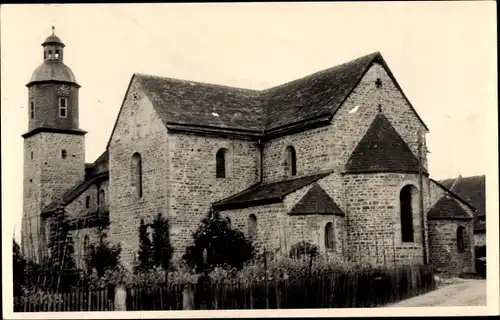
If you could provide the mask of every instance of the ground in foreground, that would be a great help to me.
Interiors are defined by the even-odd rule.
[[[461,280],[460,282],[453,284],[443,286],[431,292],[415,297],[404,300],[393,304],[387,305],[384,307],[433,307],[476,306],[486,306],[486,280]]]

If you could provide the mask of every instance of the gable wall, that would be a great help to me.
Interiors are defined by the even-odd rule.
[[[110,221],[110,228],[109,239],[111,243],[121,242],[122,248],[121,258],[124,265],[130,266],[133,262],[138,249],[138,229],[140,219],[154,216],[159,213],[167,214],[167,192],[169,168],[167,155],[168,142],[166,129],[138,82],[133,80],[127,93],[109,144],[109,155],[110,187],[109,191]],[[132,184],[131,159],[135,152],[140,153],[142,161],[142,197],[138,197]],[[137,102],[133,100],[133,92],[138,94]]]
[[[378,104],[382,104],[382,111],[416,156],[418,155],[417,132],[424,128],[382,66],[375,63],[367,72],[363,78],[334,116],[331,125],[275,139],[266,143],[264,153],[264,181],[270,181],[277,180],[285,175],[284,163],[285,157],[285,149],[289,144],[295,147],[297,155],[297,176],[308,175],[320,171],[333,169],[338,172],[342,172],[345,164],[353,150],[366,132],[378,111]],[[381,78],[383,85],[381,89],[376,88],[375,82],[377,78]],[[356,112],[348,114],[355,106],[360,106]],[[428,166],[424,155],[424,166]]]

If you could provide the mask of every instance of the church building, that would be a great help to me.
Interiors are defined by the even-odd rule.
[[[428,128],[417,113],[379,52],[372,53],[284,84],[264,90],[253,90],[135,73],[131,78],[106,148],[94,162],[85,162],[85,133],[79,123],[79,84],[70,68],[64,64],[64,43],[53,33],[43,43],[42,63],[33,73],[28,83],[29,129],[24,135],[24,178],[22,248],[25,254],[37,261],[49,253],[48,239],[51,216],[62,208],[71,220],[76,260],[81,267],[88,247],[104,238],[122,246],[121,260],[125,266],[131,266],[136,258],[139,243],[138,228],[141,217],[147,222],[159,213],[169,217],[172,225],[171,236],[177,257],[183,254],[202,218],[215,211],[251,239],[258,250],[288,253],[293,245],[306,241],[314,244],[335,263],[349,261],[396,265],[415,263],[431,263],[439,270],[454,273],[471,272],[474,267],[473,219],[476,208],[436,180],[431,179],[428,171],[425,138]]]

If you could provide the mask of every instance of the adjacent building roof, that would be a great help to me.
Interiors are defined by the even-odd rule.
[[[460,206],[456,199],[449,195],[445,195],[429,210],[427,216],[429,220],[434,220],[443,219],[447,220],[464,219],[469,220],[474,218],[461,206]]]
[[[474,223],[474,231],[480,233],[485,231],[486,227],[486,222],[480,219],[484,219],[486,213],[485,198],[485,175],[478,176],[464,177],[460,176],[452,179],[447,179],[440,181],[442,185],[448,188],[463,199],[470,203],[476,209]]]
[[[297,203],[294,207],[290,210],[289,215],[336,215],[344,216],[344,213],[334,201],[319,184],[315,183],[310,189]]]
[[[366,133],[356,147],[345,165],[346,173],[390,172],[407,172],[418,173],[420,164],[418,160],[402,138],[381,111],[376,116]],[[426,169],[423,169],[424,174]]]
[[[285,196],[332,173],[332,171],[298,178],[264,184],[258,184],[237,194],[217,202],[212,205],[213,209],[219,211],[269,204],[281,202]]]
[[[485,215],[486,211],[485,202],[485,174],[480,176],[462,177],[460,176],[456,178],[443,180],[439,181],[441,184],[460,196],[460,197],[469,202],[476,208],[476,215],[480,216]]]

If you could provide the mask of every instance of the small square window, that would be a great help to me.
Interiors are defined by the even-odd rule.
[[[62,150],[61,153],[61,157],[62,159],[66,159],[67,155],[67,151],[66,150]]]

